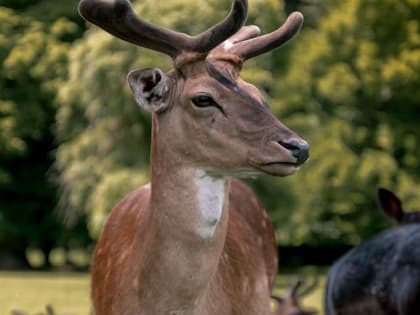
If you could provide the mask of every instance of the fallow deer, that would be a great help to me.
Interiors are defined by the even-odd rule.
[[[391,192],[382,188],[378,190],[379,202],[385,214],[401,224],[397,227],[387,230],[350,251],[334,263],[329,273],[325,299],[326,315],[363,315],[367,314],[382,315],[420,315],[420,211],[407,213],[403,210],[401,201]]]
[[[305,287],[302,286],[305,284],[305,279],[301,277],[292,285],[290,285],[283,297],[273,296],[272,297],[278,305],[273,315],[313,315],[317,314],[317,311],[310,309],[304,309],[301,305],[300,299],[312,292],[318,285],[318,278],[314,278],[314,281]]]
[[[123,40],[169,55],[173,60],[174,69],[166,74],[156,67],[129,72],[128,81],[138,105],[143,109],[152,113],[151,183],[132,192],[113,209],[98,241],[92,263],[92,298],[96,315],[210,315],[270,315],[270,294],[277,271],[277,254],[272,224],[253,192],[244,184],[230,176],[246,176],[261,173],[284,176],[294,173],[308,158],[308,144],[285,126],[272,114],[261,92],[254,86],[240,79],[239,74],[244,61],[282,45],[299,31],[304,17],[298,12],[292,13],[280,28],[261,37],[257,26],[243,26],[247,15],[247,0],[234,0],[231,10],[225,19],[201,34],[192,36],[147,23],[135,14],[128,0],[81,0],[78,9],[84,18]]]

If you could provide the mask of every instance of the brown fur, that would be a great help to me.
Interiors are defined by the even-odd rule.
[[[191,36],[149,24],[136,16],[127,0],[81,0],[79,10],[85,18],[125,41],[162,52],[173,58],[175,70],[167,74],[156,68],[151,68],[129,72],[128,80],[138,105],[153,114],[151,158],[151,184],[130,194],[113,209],[98,242],[92,265],[92,296],[96,315],[270,315],[270,295],[277,269],[277,258],[273,228],[265,211],[249,188],[237,180],[231,179],[232,175],[246,176],[261,173],[284,176],[294,173],[308,158],[308,144],[286,127],[272,114],[260,90],[238,78],[242,63],[247,59],[282,45],[298,32],[303,20],[301,13],[292,13],[281,28],[271,33],[260,37],[258,27],[242,27],[247,15],[247,0],[234,0],[228,17],[208,30],[195,36]]]
[[[226,79],[233,81],[225,86],[207,73],[208,61],[198,61],[184,66],[182,70],[170,73],[164,83],[168,84],[167,107],[153,114],[151,165],[151,186],[132,193],[113,210],[99,240],[92,264],[92,293],[96,315],[158,315],[162,314],[183,315],[265,315],[270,314],[270,294],[277,269],[277,260],[273,228],[269,219],[253,193],[243,184],[236,180],[229,179],[228,174],[244,174],[260,172],[283,176],[291,174],[297,170],[299,165],[291,151],[279,144],[289,141],[304,143],[296,134],[280,123],[265,104],[264,99],[258,89],[239,79],[237,69],[228,62],[219,61],[213,64],[222,81]],[[204,170],[208,177],[224,182],[224,197],[222,213],[213,234],[207,239],[196,233],[200,218],[197,187],[197,170]],[[222,107],[223,111],[216,108],[200,109],[191,105],[191,96],[204,90]],[[136,86],[138,80],[148,80],[159,78],[148,71],[144,79],[142,72],[133,75],[131,85],[139,91]]]
[[[210,283],[209,302],[203,307],[210,314],[257,314],[254,304],[254,298],[261,299],[261,303],[268,303],[260,296],[263,292],[268,297],[273,287],[277,271],[277,253],[273,227],[265,211],[261,206],[253,192],[244,184],[237,180],[232,180],[229,196],[229,221],[226,240],[220,260],[218,270]],[[149,232],[147,224],[147,210],[150,197],[150,185],[130,193],[112,212],[96,247],[92,271],[93,297],[97,314],[116,314],[113,310],[122,305],[126,305],[119,314],[149,314],[143,312],[142,307],[133,302],[138,300],[139,294],[147,298],[147,287],[143,292],[139,292],[140,284],[135,283],[139,278],[139,273],[148,269],[147,258],[139,255],[142,249],[146,247],[149,240]],[[262,292],[255,291],[256,286],[262,286]],[[222,306],[220,301],[225,301]]]
[[[153,114],[151,165],[151,186],[132,193],[113,210],[99,240],[92,264],[92,293],[96,315],[158,315],[162,314],[185,315],[265,315],[270,314],[270,295],[277,269],[277,260],[273,228],[268,217],[252,192],[244,184],[229,178],[229,174],[244,174],[260,172],[283,176],[291,174],[297,170],[299,165],[292,153],[279,143],[290,141],[305,143],[297,135],[279,122],[267,107],[261,94],[255,87],[239,79],[239,75],[230,63],[219,61],[213,64],[220,78],[211,78],[207,72],[208,61],[199,61],[187,65],[180,71],[170,73],[165,81],[157,76],[152,76],[149,71],[133,75],[131,84],[138,92],[137,81],[157,79],[168,85],[170,92],[166,94],[168,107]],[[200,223],[200,205],[198,200],[197,171],[203,171],[204,177],[224,182],[224,197],[221,215],[213,233],[206,239],[196,231]],[[191,106],[191,96],[204,90],[222,107],[223,111],[216,108],[202,109]],[[225,86],[217,80],[233,80]]]

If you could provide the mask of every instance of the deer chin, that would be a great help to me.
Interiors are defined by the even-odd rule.
[[[274,162],[256,164],[255,167],[261,172],[275,176],[287,176],[292,174],[296,172],[300,169],[300,164],[295,163],[291,162],[285,162],[278,161]]]

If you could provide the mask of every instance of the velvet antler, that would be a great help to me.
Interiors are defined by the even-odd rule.
[[[188,52],[207,53],[230,36],[236,33],[245,22],[247,15],[247,0],[234,0],[230,11],[227,17],[216,25],[196,36],[192,36],[179,32],[174,31],[145,22],[135,14],[128,0],[82,0],[79,5],[79,12],[86,20],[95,24],[110,33],[119,38],[137,45],[167,54],[174,59],[183,52]]]
[[[221,54],[230,54],[235,55],[240,58],[242,62],[253,57],[260,55],[283,45],[296,35],[299,31],[303,23],[303,15],[299,12],[293,12],[288,17],[286,21],[276,30],[267,34],[259,36],[260,32],[259,28],[254,25],[241,27],[241,30],[232,36],[221,45],[220,45],[210,53],[214,56]]]

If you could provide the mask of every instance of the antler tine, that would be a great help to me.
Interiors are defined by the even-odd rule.
[[[184,51],[191,52],[206,53],[240,29],[247,17],[247,0],[234,0],[230,11],[227,17],[216,25],[196,36],[192,36],[179,32],[174,31],[148,23],[136,16],[128,0],[81,0],[79,6],[79,12],[86,20],[93,23],[115,36],[131,43],[167,54],[174,59]]]
[[[247,18],[248,6],[247,0],[234,0],[232,4],[232,8],[226,18],[211,28],[204,32],[200,34],[193,37],[194,47],[190,50],[204,53],[209,51],[237,32],[244,24]]]
[[[302,297],[308,294],[314,290],[318,285],[319,284],[319,280],[318,276],[315,276],[312,282],[297,295],[300,297]]]
[[[279,28],[271,33],[267,34],[240,42],[235,45],[228,51],[242,58],[243,61],[264,53],[274,49],[284,44],[297,34],[301,27],[303,23],[303,15],[297,11],[290,14],[284,24]]]
[[[50,315],[55,315],[55,313],[53,307],[51,305],[47,304],[46,307],[46,311],[47,313],[45,314]]]
[[[301,276],[300,276],[294,284],[290,289],[290,292],[291,296],[295,297],[299,296],[298,291],[299,289],[305,281],[305,278]]]

